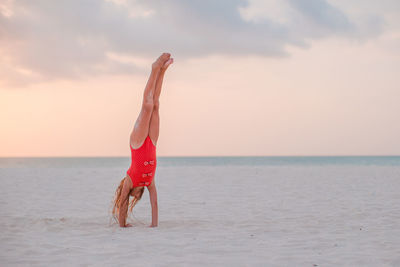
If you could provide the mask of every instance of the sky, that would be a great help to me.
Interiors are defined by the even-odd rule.
[[[174,59],[165,76],[160,101],[160,135],[157,145],[158,156],[254,156],[347,155],[400,155],[400,2],[396,0],[335,0],[195,0],[62,0],[58,1],[2,0],[0,7],[0,157],[130,156],[129,136],[140,110],[143,91],[154,60],[163,52],[169,52]]]

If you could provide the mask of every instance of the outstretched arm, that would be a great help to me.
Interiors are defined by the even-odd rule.
[[[119,213],[118,219],[120,227],[129,227],[133,225],[127,224],[126,225],[126,220],[129,202],[129,194],[131,186],[130,185],[131,181],[129,177],[126,177],[124,182],[122,191],[121,193]]]
[[[157,196],[157,192],[154,179],[153,180],[150,186],[148,186],[150,200],[152,212],[152,222],[150,226],[151,227],[157,227],[158,225],[158,209]]]

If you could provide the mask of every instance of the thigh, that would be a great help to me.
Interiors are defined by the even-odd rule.
[[[149,125],[152,112],[150,109],[142,109],[135,123],[134,127],[130,136],[130,142],[131,146],[135,149],[139,148],[144,142],[146,138],[149,133]]]
[[[151,116],[149,130],[149,136],[154,144],[155,145],[157,144],[159,133],[159,129],[160,121],[158,109],[154,109],[152,114]]]

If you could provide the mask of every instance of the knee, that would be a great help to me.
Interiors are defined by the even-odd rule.
[[[152,111],[154,107],[154,103],[152,99],[145,99],[143,102],[143,110],[147,112],[152,112]]]
[[[153,104],[153,109],[154,111],[158,111],[159,109],[160,104],[159,101],[154,101]]]

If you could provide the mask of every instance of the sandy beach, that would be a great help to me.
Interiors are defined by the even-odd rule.
[[[135,227],[122,229],[113,222],[110,215],[110,204],[117,184],[124,174],[127,158],[116,163],[104,164],[50,166],[52,164],[17,166],[3,164],[0,170],[0,213],[0,266],[400,266],[400,169],[398,165],[388,166],[350,164],[318,165],[287,165],[265,166],[261,164],[252,166],[222,164],[213,166],[201,165],[159,164],[155,179],[157,184],[159,203],[159,228],[148,228],[151,221],[150,203],[147,190],[135,208],[129,220]]]

